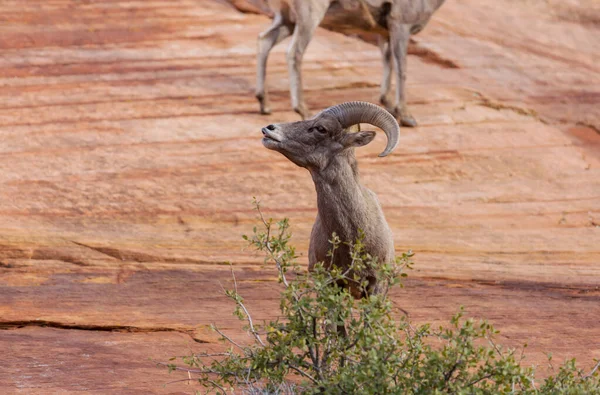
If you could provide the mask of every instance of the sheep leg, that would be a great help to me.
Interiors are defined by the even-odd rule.
[[[324,16],[329,5],[328,1],[320,1],[310,5],[312,6],[306,8],[304,3],[296,3],[301,5],[296,9],[297,17],[296,25],[289,48],[287,52],[287,59],[290,82],[290,91],[292,106],[293,110],[297,113],[304,119],[309,118],[309,113],[303,98],[303,89],[301,71],[302,58],[307,47],[314,33]]]
[[[392,61],[391,50],[389,42],[384,38],[380,36],[378,39],[378,44],[380,49],[382,53],[383,67],[383,77],[381,85],[380,103],[389,111],[393,114],[394,106],[389,97],[390,88],[391,88],[392,65]]]
[[[411,25],[396,23],[390,23],[390,44],[395,68],[397,85],[396,86],[396,106],[393,113],[401,124],[401,125],[411,127],[417,126],[417,122],[408,110],[405,99],[405,84],[407,68],[407,50]]]
[[[270,114],[271,112],[268,98],[268,94],[265,88],[266,70],[268,56],[271,49],[278,43],[287,37],[291,35],[292,27],[284,24],[281,14],[276,13],[274,17],[272,25],[265,31],[259,34],[258,38],[257,63],[257,76],[256,97],[259,102],[261,114]]]

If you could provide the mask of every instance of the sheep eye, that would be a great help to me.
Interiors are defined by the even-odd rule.
[[[315,129],[320,133],[325,133],[326,131],[326,129],[324,127],[319,125],[318,127],[317,125]]]

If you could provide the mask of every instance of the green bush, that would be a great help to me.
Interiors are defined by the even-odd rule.
[[[352,254],[352,270],[342,271],[337,268],[326,270],[324,264],[317,265],[313,272],[307,273],[295,263],[295,249],[290,244],[289,221],[285,219],[275,224],[263,217],[259,205],[255,203],[262,223],[260,230],[255,227],[252,235],[243,237],[256,249],[265,253],[265,263],[275,265],[282,288],[280,308],[282,317],[260,326],[255,324],[238,291],[232,269],[234,288],[225,292],[235,303],[235,315],[247,323],[245,327],[252,339],[249,345],[239,344],[218,329],[214,328],[230,346],[226,352],[215,354],[197,354],[182,358],[187,368],[168,363],[169,371],[182,370],[197,376],[200,383],[211,393],[243,392],[253,394],[273,393],[372,394],[495,394],[512,393],[535,394],[585,394],[600,393],[598,365],[588,374],[577,368],[574,359],[563,365],[555,375],[540,381],[535,380],[533,368],[521,366],[523,353],[501,347],[494,342],[494,335],[498,333],[489,323],[464,319],[462,310],[453,317],[448,327],[433,328],[429,325],[413,326],[406,317],[394,318],[392,302],[383,294],[355,300],[343,286],[349,282],[366,285],[357,274],[367,266],[376,268],[379,280],[391,287],[401,286],[400,280],[412,266],[412,252],[404,254],[393,264],[381,264],[366,253],[360,239],[350,243]],[[332,254],[343,242],[334,234],[331,240]]]

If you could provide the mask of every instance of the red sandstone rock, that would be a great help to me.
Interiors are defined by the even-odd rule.
[[[225,3],[206,0],[172,2],[2,2],[0,42],[0,318],[2,348],[0,386],[6,393],[91,392],[147,393],[193,392],[182,383],[161,387],[175,378],[148,361],[221,346],[206,326],[215,322],[241,340],[244,336],[220,287],[230,284],[228,260],[234,264],[241,291],[258,320],[278,314],[278,290],[272,271],[261,266],[261,257],[245,249],[240,236],[257,223],[250,199],[257,195],[270,217],[290,217],[297,250],[304,253],[316,211],[313,185],[308,174],[260,145],[260,128],[268,123],[298,119],[289,107],[285,45],[277,46],[270,59],[268,80],[274,115],[260,116],[253,96],[255,36],[269,24],[265,16],[240,13]],[[390,157],[378,158],[384,137],[357,152],[364,183],[378,194],[394,233],[398,252],[414,249],[417,264],[404,289],[394,292],[394,301],[417,321],[443,323],[463,304],[471,316],[489,318],[501,331],[501,342],[516,346],[529,342],[527,362],[542,364],[550,350],[557,360],[575,356],[585,365],[599,357],[597,318],[600,312],[600,198],[599,79],[598,19],[593,0],[564,3],[456,0],[446,3],[419,37],[409,61],[408,98],[421,127],[403,130],[399,147]],[[347,100],[377,101],[380,72],[379,51],[372,45],[321,29],[307,51],[304,70],[307,102],[314,110]]]

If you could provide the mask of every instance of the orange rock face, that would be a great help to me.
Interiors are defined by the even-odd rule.
[[[222,1],[55,1],[2,1],[0,34],[0,323],[0,387],[3,393],[95,392],[146,393],[193,392],[194,387],[179,383],[161,386],[175,379],[149,361],[222,347],[207,325],[214,323],[241,339],[245,338],[220,287],[230,285],[229,260],[234,266],[241,291],[258,321],[278,314],[278,291],[273,270],[263,267],[261,257],[245,249],[241,237],[257,222],[250,199],[259,197],[269,217],[290,217],[295,241],[305,263],[309,232],[316,213],[315,193],[310,176],[280,155],[262,148],[260,128],[266,124],[298,119],[290,110],[284,43],[273,50],[267,73],[274,114],[262,117],[253,96],[256,35],[270,24],[266,16],[243,13]],[[576,356],[584,367],[600,356],[600,178],[600,87],[599,12],[595,0],[566,2],[466,0],[447,2],[416,40],[409,61],[407,97],[420,126],[402,131],[400,147],[389,157],[377,158],[385,143],[383,136],[357,152],[363,182],[378,194],[395,237],[397,251],[415,250],[417,263],[404,288],[393,293],[394,301],[418,322],[444,323],[463,304],[469,316],[490,319],[501,331],[499,342],[514,346],[529,343],[526,363],[544,364],[546,351],[557,361]],[[377,101],[381,71],[379,50],[371,44],[320,29],[307,51],[303,67],[306,100],[313,111],[347,100]]]

